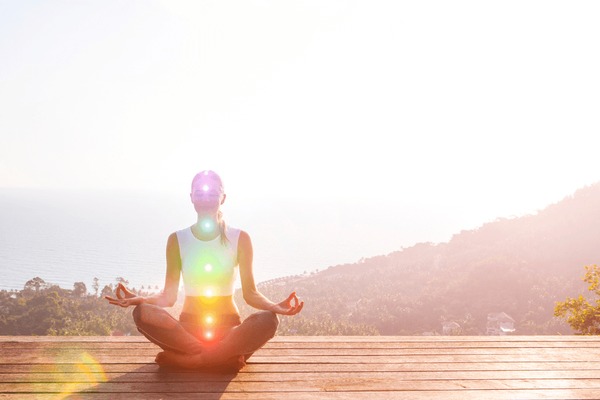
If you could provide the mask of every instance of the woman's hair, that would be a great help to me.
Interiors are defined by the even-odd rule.
[[[193,191],[195,185],[197,181],[202,180],[210,180],[214,184],[216,183],[220,194],[225,195],[223,183],[219,175],[215,172],[211,170],[206,170],[200,172],[194,176],[191,186]],[[217,215],[217,219],[220,233],[220,240],[222,245],[226,245],[229,241],[226,235],[226,226],[225,222],[223,218],[223,213],[219,210]]]

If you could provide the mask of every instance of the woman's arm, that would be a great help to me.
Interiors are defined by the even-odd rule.
[[[145,303],[157,305],[163,307],[170,307],[175,304],[177,297],[180,278],[181,266],[179,247],[176,234],[172,233],[169,237],[167,242],[166,255],[167,266],[164,290],[158,294],[146,297],[138,296],[131,292],[120,283],[116,290],[117,299],[107,296],[105,297],[111,304],[118,305],[122,307],[126,307]]]
[[[296,314],[301,311],[304,302],[299,302],[294,291],[287,299],[279,303],[275,303],[265,297],[256,287],[253,272],[253,250],[250,236],[245,232],[241,230],[238,242],[238,259],[244,300],[251,306],[258,309],[271,311],[279,314],[292,315]]]
[[[181,262],[179,246],[176,233],[172,233],[168,239],[166,249],[166,260],[167,266],[164,289],[161,293],[151,296],[145,298],[145,303],[157,305],[163,307],[170,307],[174,305],[177,299],[178,292],[181,273]]]

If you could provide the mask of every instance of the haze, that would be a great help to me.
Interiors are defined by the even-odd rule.
[[[599,179],[596,139],[600,126],[600,52],[596,51],[600,30],[599,2],[513,1],[496,2],[444,1],[231,1],[180,2],[166,1],[134,2],[0,1],[0,187],[143,194],[161,193],[188,207],[189,184],[195,172],[209,167],[222,175],[229,195],[225,211],[235,221],[246,223],[256,207],[266,210],[261,215],[277,234],[281,213],[303,210],[311,229],[296,225],[282,230],[309,237],[326,224],[339,224],[337,241],[344,241],[356,250],[366,239],[375,242],[361,257],[392,251],[420,240],[446,240],[453,233],[498,217],[532,213]],[[357,219],[329,220],[324,210],[341,208]],[[290,240],[283,235],[274,247]],[[340,261],[349,261],[340,247]]]

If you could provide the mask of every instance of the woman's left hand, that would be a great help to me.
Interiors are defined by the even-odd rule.
[[[142,297],[135,294],[128,289],[121,283],[119,283],[115,291],[117,298],[106,296],[105,297],[109,302],[110,304],[117,305],[123,307],[127,307],[137,305],[143,303],[145,299]]]
[[[294,315],[300,312],[303,308],[304,302],[300,302],[297,296],[296,297],[296,292],[292,292],[288,298],[281,302],[273,305],[269,310],[277,314],[288,315]]]

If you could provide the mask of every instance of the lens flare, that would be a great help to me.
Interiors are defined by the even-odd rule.
[[[52,356],[48,355],[43,355],[40,357],[52,359],[52,364],[41,364],[36,368],[35,366],[32,371],[34,373],[38,372],[42,373],[52,372],[55,380],[60,383],[59,389],[60,393],[56,392],[53,398],[79,398],[78,394],[83,393],[96,385],[109,381],[101,364],[92,356],[86,352],[71,352],[66,349],[61,354]]]

